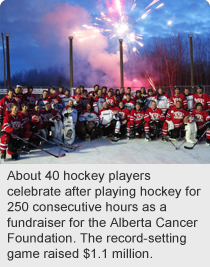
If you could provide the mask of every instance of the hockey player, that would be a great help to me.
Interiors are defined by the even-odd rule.
[[[21,111],[21,104],[23,100],[23,94],[21,92],[22,86],[20,85],[16,85],[15,89],[14,94],[13,96],[17,103],[19,107],[19,111]]]
[[[130,111],[134,109],[135,105],[135,101],[131,99],[131,98],[130,94],[127,94],[126,97],[127,98],[122,100],[126,108],[130,110]]]
[[[102,97],[105,99],[107,96],[107,88],[108,87],[104,86],[102,88]]]
[[[13,96],[14,94],[14,90],[11,86],[7,91],[7,95],[3,97],[0,101],[0,125],[4,124],[3,123],[3,120],[7,115],[11,113],[11,108],[12,104],[17,103]]]
[[[42,109],[44,109],[46,104],[47,103],[51,104],[52,102],[52,101],[49,97],[48,99],[48,94],[47,90],[44,90],[42,94],[42,98],[39,99],[37,103],[40,107]]]
[[[55,89],[52,89],[51,91],[51,95],[47,97],[49,98],[48,99],[51,101],[50,104],[52,108],[60,112],[61,112],[62,108],[63,99],[65,98],[62,98],[62,101],[58,95],[57,97],[57,93]],[[46,102],[45,106],[47,104]]]
[[[57,136],[58,132],[60,132],[60,127],[56,127],[60,125],[57,125],[57,123],[61,121],[61,116],[58,110],[52,109],[50,104],[48,102],[45,106],[45,109],[40,111],[42,121],[43,123],[43,128],[45,129],[45,135],[44,133],[44,131],[42,131],[44,135],[46,136],[43,137],[47,138],[49,133],[49,136],[52,131],[52,135],[55,139]],[[51,128],[54,127],[56,128]]]
[[[203,105],[203,109],[204,111],[208,111],[209,108],[210,110],[210,97],[205,93],[203,93],[203,88],[202,86],[198,86],[197,88],[197,92],[193,97],[194,101],[194,105],[195,107],[196,103],[201,103]]]
[[[147,93],[145,87],[141,87],[141,96],[145,98],[149,95]]]
[[[104,131],[103,137],[105,137],[105,139],[108,135],[113,133],[114,130],[114,139],[113,137],[112,141],[118,141],[119,139],[120,123],[117,110],[112,109],[114,108],[109,108],[109,107],[106,101],[103,103],[103,107],[99,112],[99,116],[101,125],[103,125],[103,133]]]
[[[188,107],[187,111],[192,111],[194,107],[194,103],[193,94],[191,94],[189,89],[187,88],[184,89],[184,94],[187,100],[187,107]]]
[[[141,106],[140,102],[137,101],[135,105],[135,109],[130,112],[130,128],[131,136],[135,136],[139,139],[144,131],[144,126],[145,122],[144,120],[145,112],[142,108],[141,110]]]
[[[11,155],[13,160],[18,160],[20,157],[18,153],[17,154],[17,150],[21,148],[22,142],[16,139],[14,135],[13,134],[24,138],[27,139],[29,138],[28,133],[29,132],[24,132],[22,127],[21,118],[18,114],[19,109],[17,103],[13,103],[11,107],[11,113],[9,114],[4,118],[2,130],[3,130],[3,134],[1,137],[0,145],[1,151],[1,159],[5,159],[6,157],[6,150],[10,156]],[[7,150],[8,147],[8,152]]]
[[[151,102],[155,100],[155,97],[153,93],[153,89],[149,88],[151,89],[148,89],[148,95],[146,99],[145,108],[146,109],[151,107]]]
[[[132,101],[133,99],[133,97],[131,93],[131,87],[127,87],[127,89],[123,96],[123,99],[122,100],[126,99],[127,94],[130,94]]]
[[[63,85],[59,87],[59,92],[55,95],[61,99],[65,97],[65,93],[64,86]]]
[[[119,107],[115,107],[114,109],[118,111],[118,114],[121,126],[120,125],[120,130],[121,136],[125,135],[126,133],[128,138],[130,137],[130,111],[126,108],[125,107],[123,102],[122,101],[119,103]]]
[[[192,110],[193,115],[194,113],[195,119],[195,123],[196,121],[198,131],[197,132],[197,138],[199,139],[202,135],[206,129],[208,129],[206,135],[206,141],[210,146],[210,116],[207,111],[203,111],[203,107],[202,103],[197,103],[196,105],[196,109]]]
[[[78,113],[74,106],[74,104],[73,100],[70,99],[68,102],[68,105],[63,109],[62,113],[63,117],[65,117],[72,116],[73,118],[73,123],[76,125],[78,117]]]
[[[27,93],[23,95],[23,100],[24,102],[28,102],[29,104],[29,112],[33,111],[35,106],[36,101],[36,97],[34,93],[33,95],[33,86],[28,86],[28,91]]]
[[[135,103],[138,102],[140,103],[142,109],[143,108],[144,109],[146,102],[146,97],[145,97],[142,95],[140,90],[137,90],[136,92],[136,96],[134,97],[134,101]]]
[[[80,90],[80,94],[82,95],[85,89],[84,85],[81,85],[79,86]]]
[[[187,105],[187,100],[184,94],[180,94],[180,87],[176,86],[175,89],[175,94],[171,96],[170,101],[170,110],[171,108],[176,106],[176,102],[179,101],[181,102],[182,107],[186,110],[188,108]]]
[[[125,91],[124,87],[121,87],[120,90],[121,99],[123,100],[125,92]]]
[[[86,95],[88,95],[87,90],[84,90],[81,96],[80,101],[82,105],[82,111],[86,109],[87,104],[88,104],[92,105],[91,98]]]
[[[55,89],[55,87],[53,86],[49,88],[49,93],[48,97],[51,98],[52,98],[52,94]],[[56,92],[56,94],[57,94],[57,93]]]
[[[161,128],[167,128],[167,125],[165,121],[165,117],[161,109],[157,108],[156,102],[152,100],[151,107],[152,108],[148,108],[146,112],[144,117],[145,123],[144,130],[145,128],[145,140],[147,141],[151,140],[151,137],[158,137],[161,131]]]
[[[118,102],[122,101],[121,94],[120,95],[120,91],[118,88],[115,92],[115,97],[116,97]]]
[[[97,93],[97,95],[93,100],[93,107],[95,112],[98,113],[99,111],[103,106],[103,104],[105,101],[104,97],[102,97],[102,91],[99,89]]]
[[[24,133],[27,137],[24,138],[26,139],[24,140],[29,141],[29,139],[31,135],[31,130],[30,132],[31,126],[31,116],[28,112],[29,106],[28,102],[22,102],[21,106],[22,110],[22,111],[17,114],[20,116],[21,120],[21,122]],[[29,144],[24,144],[22,148],[25,152],[29,152],[30,151],[28,145]]]
[[[113,108],[118,105],[118,102],[115,96],[112,95],[112,91],[109,90],[108,93],[107,97],[105,99],[106,103],[108,104],[109,108]]]
[[[177,101],[176,104],[176,106],[170,109],[167,114],[166,119],[166,120],[168,124],[168,130],[167,127],[164,127],[163,134],[163,140],[166,140],[167,142],[167,133],[166,129],[169,131],[171,131],[171,135],[170,140],[179,140],[181,139],[179,138],[184,136],[185,125],[188,122],[189,112],[188,112],[182,108],[182,104],[181,101]],[[193,142],[195,141],[193,140],[192,140]]]
[[[35,110],[30,113],[31,121],[31,126],[30,130],[32,133],[30,140],[33,143],[38,146],[39,146],[40,142],[40,140],[35,134],[41,135],[41,130],[43,127],[43,125],[41,117],[41,110],[39,105],[36,105],[34,109]],[[46,137],[46,133],[43,129],[44,135],[43,133],[43,137]]]
[[[90,91],[88,95],[89,97],[93,98],[97,96],[97,92],[99,89],[99,85],[95,85],[94,87],[94,91]]]
[[[164,92],[163,92],[162,88],[160,88],[158,89],[158,93],[155,97],[155,99],[157,106],[157,108],[160,108],[165,116],[166,116],[167,112],[169,108],[169,102],[170,100],[168,94],[167,94]]]
[[[76,92],[73,97],[75,100],[76,97],[80,98],[81,96],[81,94],[80,87],[76,87]]]
[[[63,108],[59,109],[60,111],[64,109],[64,108],[68,106],[69,99],[70,101],[71,99],[74,103],[74,100],[72,96],[71,98],[70,90],[68,89],[66,89],[65,94],[65,98],[64,96],[61,100],[61,107]]]
[[[98,115],[94,110],[93,112],[92,107],[89,103],[88,105],[87,103],[86,110],[81,113],[79,117],[79,120],[76,125],[76,130],[78,134],[81,139],[85,138],[86,141],[90,141],[91,139],[96,138],[97,133],[96,132],[96,127],[98,127],[99,123],[99,119]]]

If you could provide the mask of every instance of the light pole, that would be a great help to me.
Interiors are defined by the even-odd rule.
[[[193,89],[194,85],[194,74],[193,59],[193,42],[192,40],[193,34],[189,34],[191,35],[188,35],[190,42],[190,61],[191,77],[191,86]]]
[[[121,87],[124,87],[124,76],[123,61],[123,39],[119,39],[120,45],[120,68],[121,82]]]
[[[7,66],[7,87],[9,88],[11,85],[10,68],[10,58],[9,43],[9,38],[10,34],[5,34],[6,38],[6,50]]]
[[[3,54],[4,68],[4,88],[6,88],[6,66],[5,51],[4,39],[4,35],[2,32],[1,36],[2,34],[2,40]]]
[[[70,61],[70,88],[74,87],[73,86],[73,37],[71,36],[69,36],[70,46],[70,54],[69,52],[70,59],[69,57]]]

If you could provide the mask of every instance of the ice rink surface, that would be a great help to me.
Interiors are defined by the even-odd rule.
[[[182,141],[177,141],[173,142],[177,147],[181,146],[177,151],[170,142],[164,142],[160,139],[148,142],[143,139],[135,139],[131,140],[123,139],[115,143],[111,142],[109,138],[105,139],[101,138],[88,142],[77,140],[75,141],[74,145],[81,143],[81,147],[75,151],[70,153],[66,153],[66,156],[62,158],[56,158],[45,153],[39,150],[33,150],[28,154],[21,154],[20,160],[16,161],[12,161],[8,155],[6,160],[1,163],[6,164],[210,164],[210,146],[207,146],[204,141],[196,146],[191,150],[184,149],[184,145],[191,146],[193,145]],[[60,148],[46,144],[41,147],[57,155],[65,152]]]

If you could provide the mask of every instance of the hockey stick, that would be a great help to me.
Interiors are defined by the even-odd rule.
[[[184,146],[185,149],[193,149],[200,141],[204,136],[208,130],[207,128],[206,130],[201,136],[195,144],[191,147]]]
[[[82,144],[75,145],[75,146],[64,144],[66,143],[63,143],[60,141],[56,139],[57,144],[61,146],[69,149],[73,151],[82,146],[80,145]],[[55,141],[55,138],[54,139]]]
[[[38,149],[53,156],[57,158],[60,158],[66,156],[64,152],[64,154],[56,155],[38,146],[37,146],[34,144],[30,142],[29,142],[22,138],[14,134],[11,134],[11,136],[15,137],[15,138],[20,140]]]
[[[60,147],[62,146],[54,142],[52,142],[43,137],[38,134],[34,133],[36,136],[43,140],[52,145],[60,148],[66,152],[70,152],[69,151],[62,148]]]

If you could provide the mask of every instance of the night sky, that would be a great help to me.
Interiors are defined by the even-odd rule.
[[[78,0],[74,1],[58,0],[6,0],[2,2],[0,9],[0,23],[1,33],[10,33],[10,41],[11,75],[17,71],[35,68],[40,69],[51,67],[62,67],[68,76],[68,64],[69,60],[68,47],[68,36],[74,35],[74,57],[77,68],[77,75],[82,75],[83,71],[87,71],[87,66],[90,65],[91,73],[91,80],[95,79],[94,74],[98,70],[102,70],[108,77],[113,75],[119,60],[119,56],[118,52],[119,44],[118,38],[109,39],[101,33],[96,33],[96,37],[79,43],[73,32],[83,30],[82,25],[90,25],[96,21],[94,17],[101,17],[100,13],[103,12],[108,16],[108,11],[111,5],[115,13],[115,6],[111,0],[106,1],[98,0]],[[152,12],[145,18],[131,25],[131,30],[144,35],[141,41],[146,46],[152,36],[156,36],[165,37],[174,32],[189,34],[199,35],[203,37],[210,33],[210,4],[205,0],[163,0],[152,6]],[[129,14],[132,7],[131,2],[135,5],[135,1],[121,0],[123,8],[123,13],[129,16],[129,22],[136,21],[145,11],[141,13],[153,0],[136,0],[136,6],[133,12]],[[0,79],[3,80],[3,65],[2,42],[1,40],[0,53],[0,66],[1,70]],[[163,2],[165,4],[160,9],[154,9]],[[141,48],[137,43],[136,47],[140,50]]]

